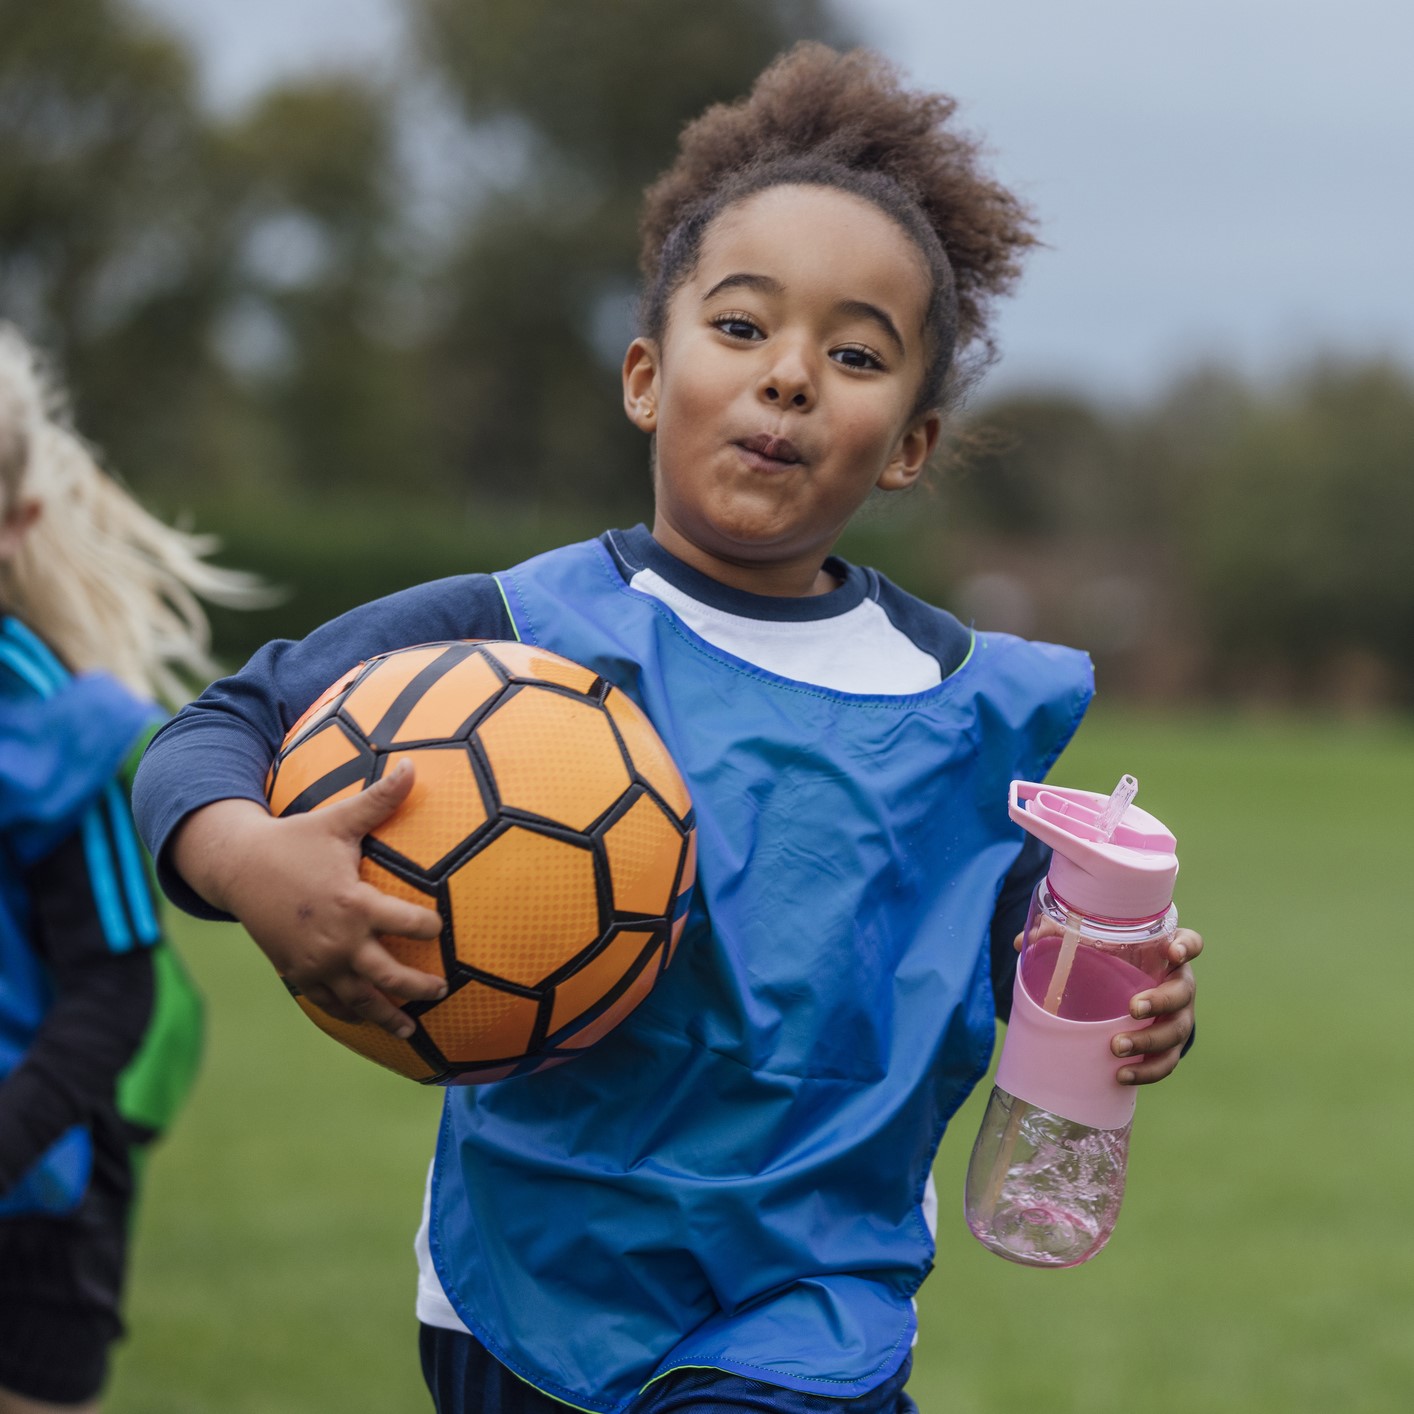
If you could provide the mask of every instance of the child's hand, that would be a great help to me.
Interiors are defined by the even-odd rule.
[[[1188,928],[1178,928],[1169,947],[1170,972],[1163,982],[1132,997],[1129,1010],[1135,1019],[1154,1016],[1153,1024],[1140,1030],[1116,1034],[1110,1045],[1117,1058],[1132,1055],[1143,1058],[1119,1070],[1116,1077],[1125,1085],[1149,1084],[1163,1079],[1173,1071],[1194,1028],[1194,1000],[1196,985],[1189,962],[1201,954],[1203,943],[1201,936]],[[1040,928],[1042,935],[1059,931],[1045,919]],[[1017,952],[1021,950],[1025,937],[1023,932],[1013,941]]]
[[[277,970],[315,1004],[342,1021],[371,1021],[404,1038],[412,1033],[413,1022],[397,1007],[400,1000],[432,1000],[446,993],[445,980],[398,963],[379,939],[382,934],[430,940],[442,931],[438,913],[384,894],[358,877],[362,838],[399,808],[413,785],[413,767],[406,761],[386,777],[350,799],[310,813],[275,818],[250,800],[221,800],[191,814],[172,842],[172,862],[189,884],[208,901],[239,919]]]
[[[1112,1040],[1111,1049],[1117,1057],[1136,1056],[1136,1063],[1120,1069],[1117,1077],[1121,1083],[1135,1085],[1152,1083],[1168,1076],[1178,1064],[1184,1046],[1194,1030],[1195,981],[1189,962],[1201,954],[1203,943],[1201,936],[1189,929],[1179,928],[1169,948],[1170,972],[1163,982],[1134,996],[1130,1004],[1130,1013],[1138,1020],[1152,1015],[1155,1019],[1151,1025],[1138,1031],[1121,1033]]]

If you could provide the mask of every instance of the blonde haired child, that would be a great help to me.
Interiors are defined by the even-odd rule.
[[[166,1126],[192,1079],[200,1045],[200,1001],[164,940],[127,800],[131,772],[160,715],[155,698],[177,705],[185,683],[210,674],[207,623],[197,598],[243,605],[259,597],[253,580],[204,563],[211,543],[160,523],[113,479],[68,422],[63,400],[19,330],[0,323],[0,1414],[96,1409],[111,1344],[121,1333],[120,1302],[138,1155]]]

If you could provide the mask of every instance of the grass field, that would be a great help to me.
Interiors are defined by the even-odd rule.
[[[1357,1414],[1414,1409],[1414,1159],[1407,987],[1414,934],[1397,894],[1414,840],[1414,732],[1398,726],[1348,728],[1316,723],[1143,719],[1097,711],[1051,778],[1106,790],[1127,769],[1141,780],[1140,801],[1176,830],[1183,866],[1176,897],[1183,920],[1204,931],[1198,1046],[1174,1079],[1141,1095],[1126,1208],[1111,1246],[1086,1268],[1044,1273],[1007,1265],[972,1242],[961,1219],[962,1177],[987,1087],[980,1087],[945,1139],[937,1170],[941,1207],[938,1264],[923,1294],[913,1392],[925,1414],[1031,1411],[1098,1414]],[[133,1333],[120,1357],[108,1414],[392,1414],[430,1409],[416,1367],[410,1247],[439,1099],[340,1050],[299,1017],[245,936],[230,928],[188,926],[181,937],[210,1002],[210,1049],[197,1099],[151,1165],[128,1310]]]

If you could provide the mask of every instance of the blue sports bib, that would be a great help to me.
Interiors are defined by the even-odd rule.
[[[0,1079],[21,1062],[53,999],[48,972],[32,944],[24,871],[79,825],[96,849],[103,835],[98,804],[131,747],[155,712],[101,674],[75,679],[47,646],[19,620],[0,615]],[[0,1217],[37,1213],[60,1214],[72,1211],[84,1196],[92,1167],[92,1142],[86,1127],[76,1126],[65,1132],[0,1198]]]
[[[437,1273],[460,1316],[496,1357],[545,1393],[588,1411],[620,1411],[652,1379],[682,1366],[712,1366],[798,1390],[849,1399],[887,1379],[905,1359],[915,1330],[911,1298],[931,1266],[934,1247],[920,1207],[931,1162],[948,1120],[987,1068],[994,1037],[988,930],[998,891],[1022,841],[1005,814],[1010,779],[1041,779],[1077,726],[1092,693],[1089,660],[1073,650],[980,634],[969,661],[941,685],[910,697],[849,695],[774,676],[708,645],[657,600],[628,588],[596,540],[551,552],[498,577],[520,637],[591,667],[646,710],[690,785],[698,823],[698,883],[674,963],[630,1018],[585,1056],[540,1074],[447,1093],[435,1167],[430,1242]]]

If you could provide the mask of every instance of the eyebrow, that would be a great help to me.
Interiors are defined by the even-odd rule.
[[[895,344],[900,355],[905,353],[904,341],[894,322],[884,310],[873,304],[862,300],[849,299],[841,302],[838,307],[841,312],[851,317],[858,317],[874,322]]]
[[[784,286],[771,276],[742,272],[737,272],[728,275],[711,287],[702,298],[704,304],[723,291],[734,288],[746,288],[765,294],[778,295],[784,292]]]
[[[840,301],[835,308],[838,312],[848,317],[865,319],[875,324],[896,346],[901,355],[905,352],[904,340],[893,320],[886,311],[867,301],[852,298]],[[735,288],[743,288],[769,295],[781,295],[785,287],[772,276],[747,272],[733,272],[714,284],[703,296],[703,304],[724,291]]]

